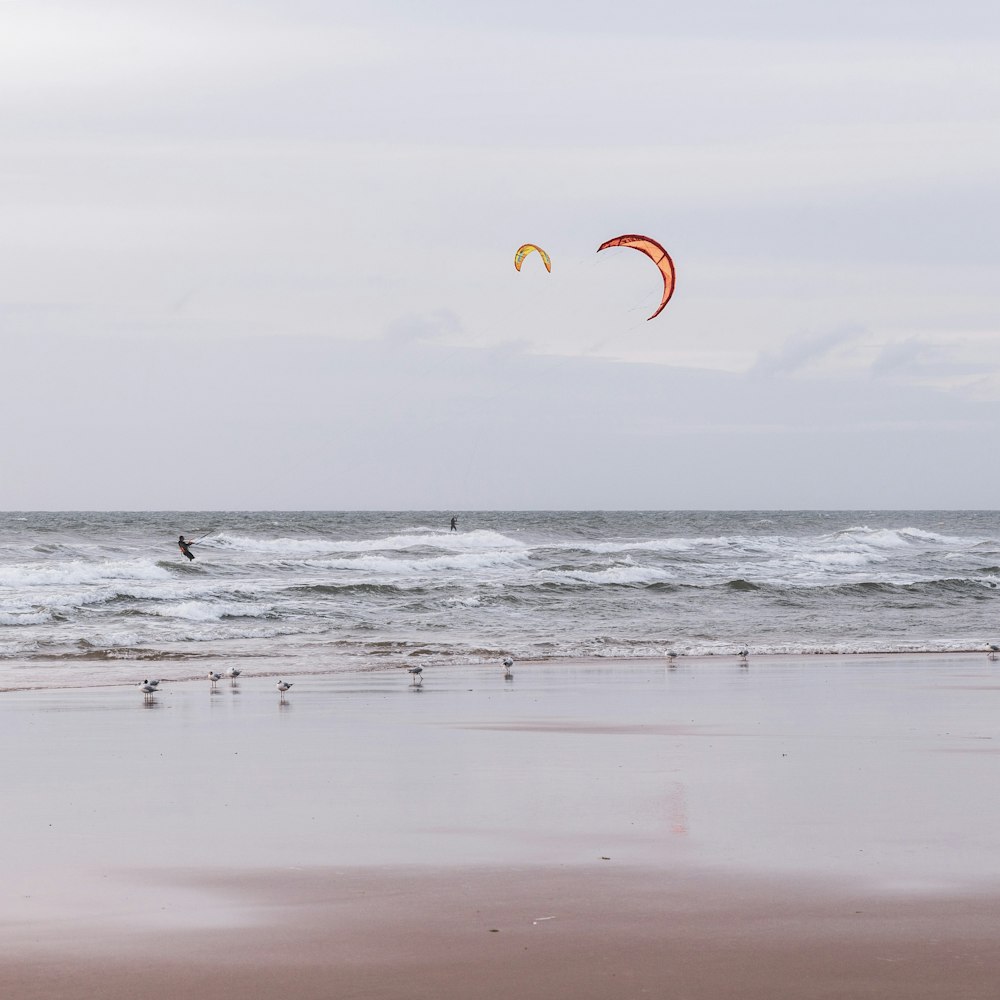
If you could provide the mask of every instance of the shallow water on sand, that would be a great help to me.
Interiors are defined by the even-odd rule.
[[[930,894],[995,883],[1000,842],[1000,807],[989,793],[997,762],[996,707],[1000,686],[985,658],[966,656],[828,660],[823,670],[802,659],[760,660],[747,667],[719,662],[666,669],[648,663],[524,665],[509,682],[493,668],[448,666],[429,670],[421,688],[400,671],[299,678],[282,704],[271,680],[252,676],[213,692],[205,682],[170,683],[150,707],[132,690],[16,692],[0,700],[0,753],[19,764],[9,772],[9,794],[16,803],[2,832],[5,897],[24,916],[42,918],[56,906],[93,907],[93,880],[113,879],[108,898],[118,905],[122,877],[169,869],[210,870],[374,866],[579,865],[607,859],[617,865],[849,878],[885,890]]]

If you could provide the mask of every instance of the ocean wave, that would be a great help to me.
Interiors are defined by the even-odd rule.
[[[53,621],[53,613],[46,610],[26,610],[24,611],[0,611],[0,625],[11,626],[20,626],[42,624]]]
[[[576,570],[565,569],[557,571],[543,570],[537,574],[538,579],[543,581],[567,584],[579,584],[590,586],[612,585],[617,586],[630,586],[645,585],[667,581],[671,577],[666,571],[655,568],[630,565],[620,565],[597,570],[576,569]]]
[[[229,618],[265,618],[275,614],[273,605],[263,604],[243,604],[228,602],[211,603],[199,601],[189,601],[155,608],[152,613],[159,617],[181,619],[193,622],[217,622]]]
[[[386,596],[405,595],[409,597],[424,592],[425,588],[421,585],[406,586],[394,583],[344,583],[338,584],[314,583],[297,585],[284,588],[285,593],[307,596],[382,595]]]
[[[976,544],[977,540],[945,535],[911,526],[906,526],[899,528],[871,528],[867,526],[854,526],[835,532],[831,537],[842,540],[846,539],[869,546],[884,548],[899,548],[913,545],[917,543],[926,544],[968,547]]]
[[[162,649],[125,645],[95,647],[88,642],[78,651],[71,651],[50,655],[53,660],[94,660],[117,661],[126,660],[149,661],[165,661],[190,659],[192,653],[185,651],[184,653]]]
[[[444,550],[450,552],[484,552],[492,550],[515,550],[528,548],[524,542],[491,530],[477,530],[465,532],[429,531],[420,533],[388,535],[384,537],[353,539],[298,538],[284,537],[268,539],[222,533],[200,544],[234,549],[246,552],[283,556],[308,556],[358,553],[401,552],[413,549]]]
[[[83,609],[109,609],[121,604],[118,614],[129,614],[133,612],[132,604],[195,599],[216,596],[220,588],[214,583],[193,585],[171,584],[165,586],[153,587],[126,582],[116,585],[81,584],[75,587],[64,584],[52,588],[39,586],[23,591],[0,592],[0,624],[18,625],[65,620],[74,616]],[[235,589],[225,592],[230,599],[252,596]]]
[[[0,566],[0,585],[13,588],[46,587],[65,585],[76,586],[104,583],[113,580],[153,581],[170,579],[170,574],[156,563],[150,560],[99,561],[91,562],[78,559],[67,562],[49,563],[22,563]]]
[[[465,597],[450,597],[444,601],[446,606],[454,607],[477,608],[483,606],[483,599],[478,596],[467,596]]]
[[[388,576],[405,579],[445,572],[473,573],[482,571],[525,566],[529,564],[523,554],[497,550],[488,552],[457,553],[418,559],[402,559],[379,555],[359,555],[348,558],[310,560],[306,564],[309,568],[325,570],[342,570],[356,573],[361,572],[379,576]]]
[[[680,536],[607,541],[583,539],[563,542],[547,542],[536,547],[536,555],[547,552],[607,555],[626,553],[658,553],[666,555],[696,555],[700,558],[751,556],[755,558],[775,557],[806,560],[833,565],[860,565],[874,561],[887,561],[893,558],[893,550],[952,547],[964,550],[979,545],[980,541],[944,535],[914,527],[872,529],[865,526],[853,526],[835,532],[816,535],[743,535]]]

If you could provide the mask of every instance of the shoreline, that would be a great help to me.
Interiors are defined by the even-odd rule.
[[[287,676],[320,678],[402,672],[413,666],[442,670],[495,670],[501,659],[455,659],[414,658],[389,662],[367,661],[363,664],[342,662],[328,667],[302,666],[294,659],[285,661],[284,670],[270,668],[282,657],[269,654],[168,654],[146,657],[56,657],[0,661],[0,694],[36,691],[83,691],[93,689],[113,689],[137,685],[146,677],[155,676],[170,684],[199,682],[210,669],[223,673],[232,665],[242,670],[245,677],[278,678]],[[749,662],[762,666],[828,660],[836,662],[906,660],[920,661],[981,657],[988,660],[990,652],[985,648],[967,647],[950,650],[767,652],[750,652]],[[672,668],[706,666],[740,662],[735,653],[679,654],[674,661],[664,655],[592,656],[561,656],[516,660],[522,668],[590,667],[631,665],[640,668],[658,665]],[[92,677],[73,684],[64,680],[44,682],[46,673],[56,669],[71,670],[71,664],[102,664],[101,673],[114,673],[114,677]],[[34,682],[12,683],[6,674],[13,671],[38,672]],[[204,673],[179,672],[180,666],[194,661],[205,667]],[[265,669],[253,670],[254,665],[261,665]]]

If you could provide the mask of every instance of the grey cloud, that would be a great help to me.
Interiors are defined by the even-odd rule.
[[[822,360],[845,345],[856,342],[866,333],[862,328],[854,326],[809,333],[802,333],[788,339],[779,350],[761,353],[754,367],[754,372],[758,374],[791,374],[802,370],[811,364]]]
[[[940,344],[930,343],[920,338],[912,337],[885,346],[870,367],[871,374],[876,377],[908,377],[941,379],[953,376],[983,376],[983,365],[970,362],[963,362],[955,359],[953,350]]]

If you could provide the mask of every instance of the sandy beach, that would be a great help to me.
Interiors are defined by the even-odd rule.
[[[994,787],[1000,678],[983,654],[752,658],[747,666],[721,658],[642,661],[519,663],[510,682],[499,667],[428,667],[418,688],[403,670],[298,677],[283,704],[272,677],[246,672],[237,684],[166,680],[151,706],[136,687],[4,693],[0,704],[6,809],[0,832],[0,995],[13,998],[168,997],[596,997],[993,997],[1000,977],[1000,825]]]

